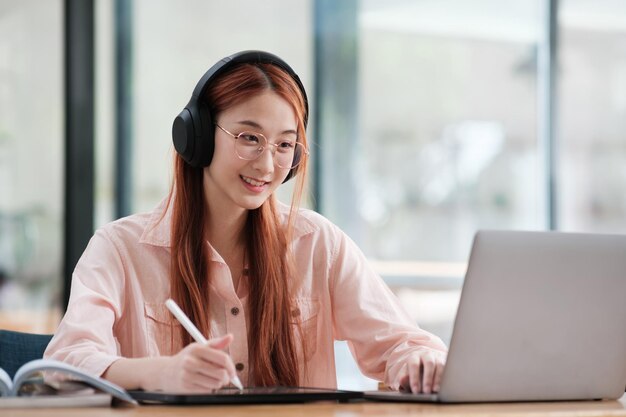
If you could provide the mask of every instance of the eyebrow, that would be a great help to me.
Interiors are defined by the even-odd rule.
[[[251,120],[244,120],[236,122],[236,123],[256,128],[262,130],[263,130],[262,126],[256,122]],[[297,135],[296,131],[292,129],[288,129],[280,133],[283,134],[292,134]]]

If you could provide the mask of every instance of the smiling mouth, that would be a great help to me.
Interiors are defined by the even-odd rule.
[[[268,184],[267,182],[259,181],[253,179],[248,177],[240,176],[241,179],[245,182],[255,187],[260,187],[266,184]]]

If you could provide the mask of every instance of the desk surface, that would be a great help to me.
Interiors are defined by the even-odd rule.
[[[530,416],[555,417],[573,416],[578,417],[626,416],[626,394],[618,401],[568,402],[536,403],[474,404],[452,405],[443,405],[404,403],[385,403],[363,402],[343,404],[333,403],[320,403],[276,405],[220,406],[149,406],[114,408],[103,408],[49,409],[45,410],[29,409],[2,410],[2,417],[59,416],[131,417],[140,416],[188,416],[275,417],[297,416],[304,417],[338,417],[417,416],[421,417],[436,416],[482,416],[501,415],[509,417],[526,417]]]

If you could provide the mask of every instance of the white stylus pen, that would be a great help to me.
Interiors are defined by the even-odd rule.
[[[189,333],[196,342],[205,345],[209,342],[208,341],[191,321],[188,317],[177,304],[174,300],[169,299],[165,302],[166,306],[181,324]],[[231,380],[231,383],[235,386],[241,391],[243,391],[243,385],[236,374]]]

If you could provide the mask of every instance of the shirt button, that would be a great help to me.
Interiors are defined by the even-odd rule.
[[[241,372],[244,368],[244,364],[242,363],[237,363],[235,366],[237,371]]]
[[[235,307],[234,307],[232,308],[231,309],[231,314],[235,316],[239,314],[239,308]]]

